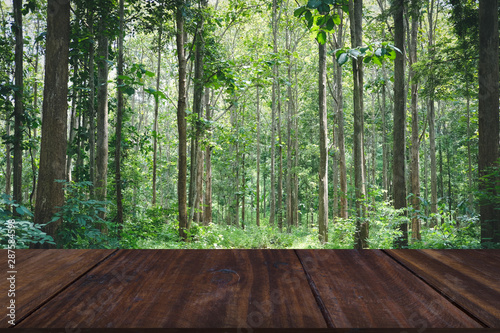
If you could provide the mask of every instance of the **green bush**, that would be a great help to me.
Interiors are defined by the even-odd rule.
[[[33,215],[26,207],[16,204],[7,194],[2,194],[0,200],[0,235],[1,237],[0,246],[4,249],[8,248],[9,244],[9,232],[8,221],[12,219],[14,220],[15,236],[15,249],[22,249],[29,248],[30,244],[40,243],[41,244],[46,243],[55,244],[53,238],[45,233],[42,229],[46,224],[35,224],[27,219],[34,217]],[[20,216],[13,217],[12,212],[1,207],[12,206]]]

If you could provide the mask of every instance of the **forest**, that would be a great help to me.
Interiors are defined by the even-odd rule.
[[[0,151],[0,228],[2,247],[36,248],[500,248],[499,89],[499,0],[146,0],[15,0],[0,2],[0,130],[2,145]]]

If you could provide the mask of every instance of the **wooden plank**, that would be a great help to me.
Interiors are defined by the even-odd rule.
[[[431,328],[482,327],[479,323],[471,318],[410,272],[379,250],[296,250],[311,280],[311,284],[323,302],[327,312],[330,327],[412,328]]]
[[[393,257],[435,288],[490,327],[500,327],[500,250],[388,250],[388,254]]]
[[[301,264],[293,251],[279,250],[120,250],[117,254],[67,289],[20,323],[17,327],[88,327],[143,328],[150,327],[185,328],[312,327],[327,327],[307,282]]]
[[[26,250],[16,250],[15,298],[16,312],[16,322],[35,309],[71,283],[100,261],[111,254],[115,250]],[[7,291],[9,290],[9,281],[5,278],[0,280],[0,304],[7,305],[10,301]],[[6,275],[8,270],[7,263],[7,250],[1,250],[0,253],[0,268]],[[8,322],[9,318],[4,317],[0,323],[0,327],[4,328],[10,326]]]

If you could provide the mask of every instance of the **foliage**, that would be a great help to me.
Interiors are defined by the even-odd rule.
[[[4,249],[8,247],[9,233],[8,220],[14,220],[15,236],[15,248],[20,249],[29,248],[30,245],[39,243],[41,244],[46,243],[55,244],[53,238],[42,231],[46,224],[35,224],[27,219],[34,217],[33,215],[27,208],[16,203],[7,194],[2,194],[0,201],[0,236],[1,236],[0,245]],[[8,210],[2,207],[8,207],[14,208],[19,216],[15,216]]]
[[[59,229],[58,238],[65,248],[106,248],[113,247],[117,244],[114,235],[116,235],[116,226],[111,222],[100,218],[99,213],[106,212],[106,202],[89,199],[87,197],[88,190],[92,183],[87,181],[79,182],[68,182],[64,180],[57,180],[64,184],[65,194],[66,199],[64,204],[54,216],[51,222],[62,219],[62,225]],[[107,234],[102,231],[107,229]]]

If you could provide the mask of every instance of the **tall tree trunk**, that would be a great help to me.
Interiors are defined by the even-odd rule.
[[[187,135],[186,112],[186,59],[184,47],[185,39],[183,9],[180,5],[176,11],[176,24],[177,28],[176,35],[176,40],[178,64],[178,72],[179,76],[178,83],[178,96],[177,115],[178,137],[179,142],[178,149],[178,183],[177,187],[179,216],[179,236],[185,241],[187,238],[187,233],[188,225],[186,192],[187,186],[186,182],[187,172]]]
[[[50,221],[58,208],[64,204],[64,197],[63,184],[55,181],[65,179],[67,136],[67,109],[69,41],[70,31],[70,3],[53,0],[49,0],[47,6],[47,27],[43,111],[43,116],[38,187],[35,211],[35,223],[44,224]],[[57,241],[57,231],[62,222],[60,219],[45,226],[45,232],[51,236]],[[44,243],[40,247],[49,248],[54,246]]]
[[[437,174],[436,151],[436,142],[435,119],[434,87],[434,83],[432,78],[428,78],[428,87],[430,91],[428,102],[428,114],[427,114],[429,125],[429,139],[430,157],[431,163],[430,167],[431,171],[431,214],[437,214],[438,211],[437,206]],[[427,5],[428,27],[428,48],[431,55],[431,61],[434,57],[434,18],[434,0],[430,0]],[[436,225],[436,220],[434,217],[431,221],[431,226]]]
[[[158,124],[159,98],[158,94],[155,96],[154,113],[154,122],[153,126],[154,130],[153,151],[153,164],[152,187],[152,206],[156,205],[156,196],[157,188],[156,190],[157,167],[157,157],[158,135],[159,131]],[[157,93],[160,88],[161,64],[161,53],[162,49],[161,45],[162,39],[162,30],[163,22],[160,22],[160,26],[158,32],[158,37],[157,66],[156,89]]]
[[[23,79],[23,44],[24,46],[23,35],[22,8],[22,0],[13,0],[14,18],[14,24],[13,28],[15,33],[15,85],[17,89],[14,98],[14,142],[13,173],[13,198],[16,203],[20,205],[23,203],[22,196],[22,149],[23,133],[22,129],[23,121],[23,92],[24,88]],[[16,210],[13,214],[17,215]]]
[[[208,226],[212,221],[212,178],[211,155],[211,146],[207,145],[205,153],[205,164],[206,172],[205,176],[206,180],[205,192],[204,205],[204,213],[203,224]],[[209,91],[210,92],[209,88],[205,88],[205,100],[206,116],[206,120],[208,121],[212,120]]]
[[[364,129],[363,82],[363,74],[362,57],[352,61],[353,70],[354,90],[353,94],[354,106],[354,141],[353,145],[355,186],[356,200],[356,218],[355,248],[360,249],[367,247],[368,233],[369,228],[368,223],[365,219],[366,211],[365,201],[366,193],[366,184],[364,146]],[[351,27],[351,38],[353,47],[357,47],[362,45],[362,8],[363,4],[362,0],[349,0]]]
[[[412,240],[421,240],[420,229],[420,220],[418,216],[420,209],[420,193],[419,162],[419,139],[418,116],[418,85],[416,81],[413,65],[417,63],[417,42],[419,23],[419,12],[420,10],[418,0],[412,0],[411,7],[411,15],[412,19],[411,26],[410,57],[410,61],[409,78],[411,86],[411,103],[412,125],[412,135],[411,140],[412,144],[411,149],[411,185],[413,197],[412,198],[413,213],[412,220]]]
[[[493,168],[498,169],[497,161],[499,154],[499,62],[498,4],[498,0],[479,0],[480,53],[479,64],[479,174],[481,178],[490,173],[488,169]],[[482,202],[480,206],[481,232],[481,242],[483,246],[489,242],[500,243],[500,212],[493,202]],[[498,172],[494,177],[487,182],[480,182],[480,189],[488,194],[491,198],[499,196],[495,189],[498,185]]]
[[[278,163],[279,167],[278,172],[278,183],[277,204],[278,220],[278,224],[280,231],[282,231],[283,223],[283,206],[282,208],[283,202],[283,155],[282,144],[281,113],[281,98],[278,98],[278,110],[277,108],[278,114],[278,143],[279,141],[278,150]],[[278,81],[278,96],[281,96],[281,87]]]
[[[319,237],[320,242],[323,243],[328,242],[328,153],[327,132],[328,128],[327,123],[327,107],[326,72],[327,68],[326,63],[326,45],[318,42],[319,60],[319,122],[320,154],[319,177],[319,210],[318,215]]]
[[[256,225],[260,227],[260,168],[260,93],[259,88],[260,90],[259,84],[257,84],[256,89],[256,112],[257,124],[256,155],[256,212]]]
[[[93,184],[90,190],[91,197],[95,192],[96,181],[95,162],[95,141],[96,137],[95,132],[95,76],[94,55],[95,51],[94,47],[94,43],[88,43],[89,47],[89,88],[88,111],[89,133],[89,172],[90,180]],[[93,38],[94,15],[94,11],[91,9],[89,9],[90,14],[89,21],[89,33]]]
[[[291,83],[292,79],[291,75],[292,61],[291,54],[289,51],[288,55],[288,59],[287,76],[289,84],[287,86],[287,95],[288,99],[287,104],[287,115],[286,119],[287,125],[287,152],[286,159],[287,157],[286,192],[286,218],[287,224],[289,228],[293,225],[295,225],[294,217],[292,213],[294,204],[293,202],[292,187],[292,155],[293,151],[292,142],[292,118],[293,100]],[[291,46],[290,37],[290,32],[288,28],[286,31],[286,49],[290,51]]]
[[[98,67],[98,83],[99,81],[97,100],[98,100],[97,113],[97,122],[96,163],[96,190],[97,200],[104,201],[107,196],[107,177],[108,155],[108,76],[109,70],[107,61],[108,59],[108,47],[107,24],[107,17],[102,13],[99,24],[98,54],[99,58]],[[100,212],[100,218],[105,219],[105,212]]]
[[[270,184],[270,210],[269,225],[274,226],[275,221],[276,205],[275,180],[275,150],[276,116],[277,103],[276,98],[276,94],[280,92],[278,90],[277,92],[278,70],[276,62],[274,62],[272,68],[273,78],[272,89],[271,122],[271,153]],[[277,36],[278,32],[277,11],[277,0],[273,0],[272,28],[273,40],[273,53],[277,55]]]
[[[393,153],[393,200],[395,209],[406,208],[406,193],[405,170],[405,94],[404,83],[405,61],[404,38],[404,23],[403,12],[404,0],[397,0],[393,2],[395,46],[401,50],[402,54],[397,52],[395,61],[394,78],[394,104]],[[407,224],[403,223],[400,227],[402,234],[396,241],[396,246],[400,248],[408,245]]]
[[[382,103],[381,107],[382,119],[382,142],[383,154],[382,152],[383,158],[383,170],[382,175],[383,179],[384,201],[387,201],[389,188],[388,173],[388,160],[387,137],[387,122],[386,99],[386,89],[387,81],[385,67],[383,67],[382,70],[383,75],[382,96]]]
[[[117,95],[117,112],[115,140],[115,181],[116,195],[117,211],[116,222],[121,233],[123,229],[123,206],[121,172],[121,148],[124,104],[124,96],[121,87],[123,84],[123,80],[118,77],[117,86],[118,84]],[[123,43],[125,31],[124,30],[124,0],[120,0],[119,2],[120,32],[118,40],[118,63],[117,74],[118,76],[123,75]]]
[[[347,172],[345,152],[344,118],[343,107],[343,92],[342,88],[343,84],[342,73],[342,67],[334,60],[336,72],[335,78],[336,82],[336,89],[337,113],[336,117],[338,129],[337,132],[337,137],[339,173],[340,193],[340,202],[339,217],[347,219],[348,217],[347,184]],[[343,33],[343,23],[337,28],[336,48],[341,48],[344,46]],[[342,12],[340,9],[339,14],[342,20]]]

